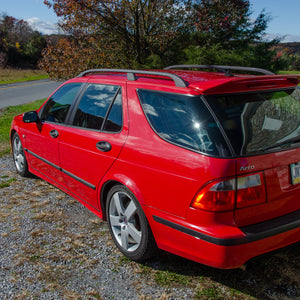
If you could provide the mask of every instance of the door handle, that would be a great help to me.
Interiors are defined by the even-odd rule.
[[[52,138],[57,138],[59,136],[59,132],[56,130],[51,130],[50,133],[49,133]]]
[[[99,141],[96,145],[97,149],[101,151],[102,152],[106,152],[110,151],[112,147],[110,143],[106,141]]]

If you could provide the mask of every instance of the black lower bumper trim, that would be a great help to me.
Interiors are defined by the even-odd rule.
[[[239,228],[246,235],[240,238],[225,239],[214,237],[197,231],[178,224],[154,215],[153,218],[155,221],[159,223],[187,234],[205,241],[221,246],[235,246],[253,242],[276,235],[295,229],[300,227],[300,210],[299,210],[292,213],[270,220],[252,225]]]

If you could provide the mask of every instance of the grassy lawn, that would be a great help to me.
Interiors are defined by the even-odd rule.
[[[44,71],[40,70],[34,70],[8,69],[0,69],[0,84],[4,84],[18,82],[26,81],[43,79],[48,78],[48,74]]]
[[[11,123],[13,119],[13,117],[24,112],[38,109],[45,100],[46,99],[41,99],[43,100],[38,100],[34,102],[26,104],[16,106],[12,106],[2,109],[0,109],[0,156],[1,156],[10,152],[10,144],[9,135]]]
[[[280,70],[282,71],[278,71],[278,74],[288,74],[295,75],[293,74],[298,75],[296,74],[300,75],[300,71],[284,71]]]

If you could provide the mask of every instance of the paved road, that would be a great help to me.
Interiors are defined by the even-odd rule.
[[[61,82],[46,80],[36,80],[38,81],[33,81],[4,85],[0,85],[0,108],[22,104],[49,97],[49,96],[61,83]]]

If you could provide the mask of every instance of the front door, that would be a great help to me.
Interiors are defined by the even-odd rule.
[[[29,155],[29,164],[36,172],[40,173],[41,177],[45,177],[58,183],[59,184],[63,184],[63,180],[62,173],[60,172],[59,149],[59,142],[64,129],[65,128],[64,123],[70,107],[76,96],[82,84],[80,83],[71,83],[62,86],[49,98],[39,113],[40,121],[33,123],[29,123],[25,132],[25,150]]]
[[[80,101],[74,109],[70,125],[64,128],[60,141],[60,149],[61,167],[63,171],[67,188],[73,192],[78,197],[93,207],[99,209],[98,185],[104,175],[118,156],[121,150],[127,136],[128,129],[126,125],[126,115],[123,111],[125,99],[125,86],[117,85],[108,85],[93,83],[89,83]]]

